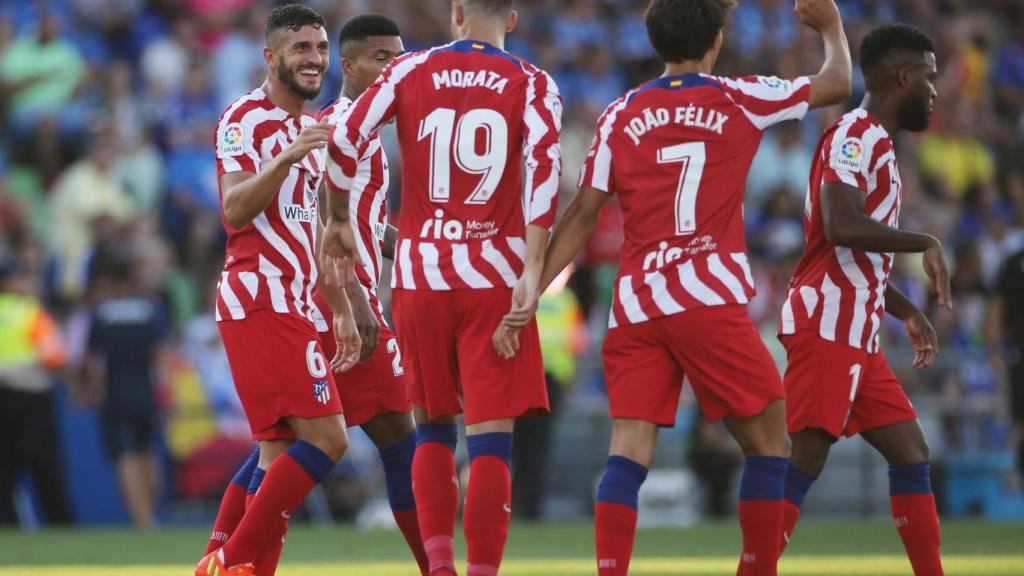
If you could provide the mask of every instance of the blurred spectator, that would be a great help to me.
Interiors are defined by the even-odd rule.
[[[1017,464],[1020,475],[1024,479],[1024,296],[1024,249],[1005,260],[990,303],[991,307],[989,314],[990,323],[989,340],[992,365],[997,373],[1001,373],[1008,366],[1010,406],[1011,414],[1014,427],[1014,442],[1017,454]],[[1004,346],[1006,351],[1005,360],[1001,353]]]
[[[159,371],[169,331],[168,314],[161,302],[145,289],[146,282],[131,271],[143,262],[133,261],[132,255],[122,251],[97,255],[96,278],[103,286],[93,313],[88,339],[89,356],[85,368],[86,397],[100,404],[103,436],[108,456],[115,462],[123,498],[135,526],[152,527],[161,493],[161,472],[153,447],[158,435],[159,413],[155,389],[160,378]]]
[[[0,65],[0,74],[12,93],[10,101],[10,113],[20,124],[27,127],[41,118],[57,115],[75,94],[85,76],[85,64],[77,48],[59,35],[60,24],[57,13],[48,12],[41,15],[35,34],[24,34],[15,39],[5,50]]]
[[[30,475],[47,522],[51,524],[68,524],[72,519],[64,478],[54,382],[51,372],[64,364],[66,356],[57,325],[38,301],[38,286],[27,263],[14,255],[6,255],[0,262],[0,525],[18,523],[14,501],[21,471]]]
[[[557,419],[561,414],[564,394],[575,378],[576,368],[576,356],[586,348],[586,332],[581,309],[575,295],[566,287],[574,268],[570,264],[551,284],[539,299],[536,316],[540,337],[546,384],[551,414],[519,420],[514,428],[514,444],[517,448],[512,489],[512,501],[516,503],[514,511],[517,517],[533,520],[541,520],[548,483],[550,455],[553,451],[553,434]]]
[[[1012,24],[1010,28],[1014,34],[1000,51],[997,59],[995,75],[995,82],[997,101],[1001,111],[1009,120],[1016,120],[1018,134],[1024,134],[1024,7],[1018,7],[1015,17],[1011,20]]]
[[[134,204],[121,184],[114,179],[110,171],[119,149],[114,135],[109,128],[100,131],[90,147],[89,155],[71,166],[60,177],[53,192],[52,232],[51,241],[60,270],[59,290],[62,295],[72,297],[80,295],[85,287],[86,260],[93,246],[94,228],[98,221],[108,218],[118,222],[126,221],[136,213]]]
[[[263,33],[267,15],[267,11],[255,7],[243,13],[240,19],[241,26],[230,31],[214,50],[211,64],[216,92],[218,113],[234,101],[238,94],[246,94],[260,84],[265,73],[265,66],[263,54],[264,40]]]
[[[919,156],[922,172],[925,177],[934,179],[942,194],[961,199],[972,186],[986,186],[992,183],[995,173],[995,162],[989,149],[976,137],[979,119],[976,110],[965,100],[944,102],[940,107],[940,122],[923,136]]]
[[[801,135],[801,126],[795,122],[788,122],[769,132],[763,140],[752,165],[747,182],[747,202],[755,206],[760,206],[768,200],[769,195],[781,187],[791,195],[802,200],[807,189],[810,170],[814,149],[808,147]]]

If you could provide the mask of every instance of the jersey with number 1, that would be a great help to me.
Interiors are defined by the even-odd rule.
[[[552,77],[530,64],[489,44],[467,40],[398,57],[347,111],[332,133],[330,146],[341,154],[331,154],[328,164],[329,178],[341,188],[351,188],[358,160],[380,126],[395,119],[402,158],[402,203],[392,283],[394,288],[438,291],[512,287],[522,272],[525,253],[525,228],[527,224],[550,228],[555,214],[561,163],[559,143],[561,100]]]
[[[581,172],[580,185],[619,195],[626,233],[608,326],[634,324],[704,306],[747,303],[755,292],[746,253],[742,205],[747,175],[765,129],[778,122],[801,119],[807,110],[811,84],[805,76],[790,81],[772,77],[723,78],[699,74],[663,77],[634,89],[608,107],[599,120],[596,137]]]

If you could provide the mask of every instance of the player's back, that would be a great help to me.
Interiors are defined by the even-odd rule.
[[[825,234],[821,206],[821,191],[824,184],[841,183],[860,189],[865,195],[865,214],[880,222],[893,227],[898,226],[902,187],[891,139],[880,123],[860,107],[835,120],[823,133],[813,158],[805,206],[804,226],[806,247],[789,285],[789,294],[783,308],[780,333],[788,335],[805,328],[816,330],[825,339],[872,351],[878,350],[877,334],[884,309],[884,291],[893,261],[893,254],[864,252],[830,244]]]
[[[635,89],[610,106],[599,121],[596,138],[579,183],[619,195],[625,222],[625,236],[611,324],[634,323],[700,306],[747,302],[755,291],[746,257],[742,207],[746,177],[765,128],[780,121],[800,118],[806,112],[810,86],[806,77],[791,81],[761,77],[732,79],[695,74],[660,78]]]
[[[512,286],[521,272],[525,250],[525,224],[533,223],[547,228],[553,221],[560,165],[559,139],[561,103],[554,83],[546,73],[490,44],[467,40],[397,58],[357,103],[350,115],[367,131],[380,117],[395,116],[402,157],[402,201],[393,285],[398,288],[442,290]],[[528,199],[523,202],[524,186]]]

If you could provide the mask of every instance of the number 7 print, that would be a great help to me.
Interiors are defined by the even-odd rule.
[[[675,200],[676,235],[687,235],[696,232],[696,202],[706,157],[705,146],[704,142],[689,142],[658,149],[658,164],[665,164],[681,162],[682,164]]]

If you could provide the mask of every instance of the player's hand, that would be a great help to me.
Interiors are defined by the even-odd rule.
[[[934,244],[923,253],[923,268],[928,277],[931,292],[937,296],[939,305],[952,311],[952,304],[950,278],[941,243],[936,239]]]
[[[905,323],[905,328],[912,346],[916,353],[913,364],[914,368],[921,369],[930,367],[937,357],[939,348],[937,335],[933,327],[923,314],[918,313],[910,317]]]
[[[330,286],[345,286],[355,280],[355,267],[362,265],[357,249],[354,230],[349,222],[339,222],[332,220],[325,226],[321,242],[322,269],[328,272],[325,281]]]
[[[337,352],[331,363],[332,372],[344,372],[350,369],[360,361],[362,342],[357,328],[353,320],[335,316],[333,323],[333,330],[337,345]]]
[[[796,0],[794,10],[800,21],[811,28],[821,33],[831,28],[842,26],[840,15],[838,8],[833,0]]]
[[[319,122],[303,129],[292,143],[281,154],[283,158],[291,164],[298,162],[305,158],[308,153],[314,150],[326,148],[329,138],[331,126],[328,122]]]
[[[526,270],[516,284],[513,290],[512,299],[512,305],[510,311],[503,319],[502,324],[514,331],[518,331],[527,325],[536,311],[539,299],[539,272]]]
[[[348,292],[350,295],[349,300],[355,325],[362,343],[362,348],[359,361],[362,362],[370,358],[374,353],[379,343],[380,323],[372,309],[367,298],[361,287],[357,287],[356,289]],[[351,296],[354,291],[359,291],[359,295]]]
[[[519,348],[518,331],[510,328],[503,322],[501,322],[492,336],[492,342],[498,355],[507,360],[514,357]]]

